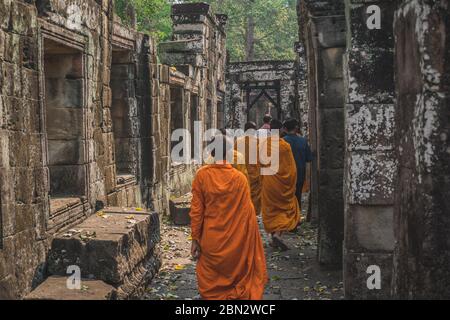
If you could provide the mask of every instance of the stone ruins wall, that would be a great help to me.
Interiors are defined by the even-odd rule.
[[[319,262],[330,267],[340,266],[342,259],[342,247],[344,227],[344,202],[343,193],[344,163],[344,147],[345,143],[344,124],[344,78],[342,66],[345,47],[345,23],[343,5],[332,1],[300,1],[298,8],[301,44],[297,46],[299,54],[299,66],[302,66],[301,60],[305,60],[303,69],[307,72],[306,98],[302,99],[307,106],[302,108],[307,112],[310,144],[315,157],[312,164],[311,189],[311,221],[319,224],[318,255]]]
[[[33,1],[5,0],[0,2],[0,88],[0,285],[0,298],[21,298],[47,277],[47,256],[54,236],[81,222],[103,207],[138,207],[154,209],[163,214],[167,209],[167,203],[174,189],[187,192],[195,167],[190,165],[172,166],[170,158],[170,135],[174,124],[190,128],[191,97],[198,96],[198,120],[209,119],[209,126],[215,126],[222,111],[220,96],[224,89],[225,39],[223,28],[226,16],[212,16],[207,5],[175,5],[173,9],[174,25],[174,41],[162,45],[163,65],[157,63],[157,49],[152,39],[122,25],[114,18],[112,1],[77,0],[59,1],[53,0]],[[180,45],[184,46],[180,54],[163,48]],[[151,232],[159,233],[158,222],[152,222]],[[151,256],[153,247],[145,245]],[[176,94],[177,87],[184,92],[180,95]]]
[[[304,46],[302,42],[297,42],[295,45],[296,59],[295,63],[296,69],[296,91],[297,96],[296,100],[298,104],[297,109],[298,114],[301,125],[302,134],[308,137],[309,133],[309,112],[310,112],[308,100],[308,68],[306,56],[306,51]]]
[[[268,88],[273,91],[272,98],[277,106],[277,112],[273,116],[282,120],[291,117],[299,118],[298,105],[298,97],[295,61],[254,61],[252,62],[236,62],[228,63],[226,73],[227,90],[226,97],[226,121],[227,127],[234,128],[243,128],[248,119],[248,101],[253,101],[256,97],[247,95],[247,86],[253,86],[252,94],[259,94],[262,88]],[[260,119],[253,119],[255,122]],[[263,113],[260,118],[264,117]]]
[[[327,24],[338,23],[343,13],[342,3],[331,1],[299,1],[300,40],[305,45],[307,56],[310,137],[314,148],[316,143],[331,140],[345,151],[343,173],[344,189],[335,187],[336,193],[343,192],[345,204],[345,232],[343,253],[345,294],[347,298],[449,298],[448,267],[448,199],[449,153],[448,148],[449,112],[448,96],[449,52],[448,38],[449,18],[449,1],[369,1],[345,0],[345,28],[326,28]],[[333,122],[342,119],[342,128],[329,132],[325,115],[319,111],[327,97],[340,102],[342,91],[345,99],[344,117],[339,113],[332,114]],[[344,33],[346,50],[335,48],[326,56],[337,58],[328,64],[324,58],[322,42],[340,40]],[[369,266],[379,266],[382,288],[370,290],[367,285]],[[344,72],[343,87],[333,93],[325,91],[330,74],[339,74],[339,68]],[[319,170],[319,188],[312,186],[314,206],[314,194],[320,199],[325,191],[321,189],[323,166],[320,146],[316,166]],[[373,5],[380,9],[380,28],[369,28],[367,22],[374,12],[367,9]],[[329,218],[318,208],[319,225]],[[343,143],[336,143],[336,136],[341,136],[344,132]],[[337,181],[331,178],[327,184]],[[320,237],[325,231],[321,227]],[[336,224],[331,227],[340,230]],[[335,155],[341,152],[334,150]]]
[[[387,1],[378,1],[368,4],[363,4],[358,1],[347,1],[346,5],[347,11],[347,53],[345,58],[346,82],[346,175],[345,180],[346,224],[344,263],[345,290],[348,297],[363,298],[384,298],[389,296],[392,264],[392,252],[394,244],[393,227],[393,211],[394,177],[396,166],[393,141],[394,127],[394,107],[393,38],[392,25],[395,3]],[[380,266],[381,272],[381,290],[368,290],[366,282],[368,276],[365,270],[372,265]],[[380,6],[382,19],[380,29],[368,29],[367,24],[370,15],[367,11],[369,5]]]
[[[394,202],[396,243],[394,255],[393,292],[396,297],[410,299],[441,299],[450,297],[450,251],[448,238],[450,233],[449,207],[450,187],[450,146],[449,142],[450,126],[450,43],[450,1],[400,1],[394,20],[396,79],[396,107],[395,124],[396,128],[395,141],[398,163],[395,198]]]
[[[195,121],[202,121],[202,130],[223,126],[223,104],[225,88],[225,73],[226,52],[225,48],[226,38],[224,28],[227,19],[225,15],[213,15],[209,5],[202,3],[182,4],[173,6],[172,15],[174,25],[172,40],[159,45],[160,61],[167,66],[161,66],[161,71],[164,76],[159,81],[160,91],[165,93],[158,101],[158,108],[168,121],[160,121],[157,132],[170,132],[174,129],[182,128],[187,129],[192,133],[194,129]],[[163,150],[156,150],[160,153],[155,156],[161,163],[161,168],[155,173],[157,190],[156,194],[162,195],[162,199],[156,197],[156,203],[160,203],[160,208],[167,208],[169,198],[164,195],[180,196],[190,191],[191,184],[198,164],[191,165],[172,163],[170,157],[171,136],[160,135],[156,140],[154,146],[162,146]],[[170,98],[170,94],[178,91],[177,96]]]

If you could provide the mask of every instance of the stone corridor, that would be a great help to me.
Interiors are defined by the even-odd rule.
[[[300,119],[302,134],[308,139],[314,158],[309,171],[311,196],[306,223],[298,233],[287,235],[291,251],[273,252],[264,234],[270,279],[265,298],[280,299],[450,299],[450,9],[450,0],[297,0],[298,29],[292,30],[298,41],[291,44],[296,56],[292,61],[230,61],[226,46],[228,17],[207,4],[178,1],[171,8],[172,32],[170,40],[159,43],[150,35],[138,31],[135,25],[126,25],[115,13],[114,0],[0,0],[0,299],[90,298],[111,299],[193,299],[197,296],[193,262],[189,257],[189,231],[164,220],[170,215],[172,200],[188,194],[200,163],[193,152],[183,152],[183,162],[173,156],[172,132],[180,128],[190,138],[197,127],[202,132],[215,128],[241,129],[249,119],[259,123],[266,112],[281,121],[291,117]],[[80,267],[80,276],[98,291],[67,291],[65,279],[72,265]],[[367,286],[369,268],[378,267],[379,288]]]
[[[296,232],[289,233],[284,235],[286,242],[291,249],[285,252],[276,251],[269,244],[269,239],[262,226],[261,220],[259,217],[261,234],[263,239],[266,256],[269,279],[264,296],[265,300],[337,300],[344,299],[342,272],[334,270],[329,270],[319,266],[316,258],[317,252],[317,228],[308,223],[303,223]],[[162,254],[162,266],[159,274],[154,279],[151,287],[147,290],[141,299],[150,300],[194,300],[200,298],[197,288],[195,269],[195,262],[190,257],[190,227],[174,226],[169,219],[162,220],[161,231],[162,236],[160,247]]]

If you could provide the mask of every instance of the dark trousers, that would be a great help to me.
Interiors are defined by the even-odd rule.
[[[297,185],[296,188],[296,192],[295,194],[298,201],[300,207],[301,207],[302,201],[302,194],[303,184],[299,185]]]

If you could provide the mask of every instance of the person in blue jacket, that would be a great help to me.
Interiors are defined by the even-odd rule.
[[[306,173],[306,164],[312,161],[313,157],[308,143],[306,138],[303,137],[298,134],[299,122],[295,119],[289,119],[284,122],[283,126],[285,131],[284,140],[290,144],[295,161],[296,163],[297,173],[296,196],[298,200],[300,207],[301,205],[302,191],[305,179]]]

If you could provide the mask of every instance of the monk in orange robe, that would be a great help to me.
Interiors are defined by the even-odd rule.
[[[240,172],[245,176],[248,181],[249,185],[250,184],[250,180],[248,171],[246,166],[244,157],[241,153],[236,150],[230,149],[227,155],[232,161],[231,166]],[[214,157],[210,156],[203,162],[207,165],[216,163]]]
[[[270,157],[278,152],[279,158],[279,163],[278,170],[262,176],[262,189],[261,198],[263,222],[266,231],[272,235],[272,245],[282,250],[288,250],[287,245],[282,241],[281,237],[283,232],[294,230],[298,225],[301,219],[300,207],[296,197],[296,189],[297,171],[295,162],[290,145],[272,131],[270,137],[260,142],[264,144],[260,152],[266,152]],[[272,130],[276,129],[281,130],[282,126],[281,122],[277,120],[272,120],[271,125]]]
[[[264,251],[254,208],[251,201],[249,186],[245,176],[234,168],[224,160],[218,160],[215,156],[217,163],[204,166],[199,169],[193,183],[192,189],[193,197],[190,210],[192,234],[192,256],[198,260],[196,268],[199,292],[203,300],[257,300],[262,299],[265,285],[268,280]],[[224,136],[215,138],[226,140]],[[226,158],[226,151],[221,158]]]
[[[261,182],[260,167],[258,159],[258,147],[259,149],[258,139],[256,136],[257,125],[253,122],[248,122],[245,126],[246,135],[237,139],[237,144],[236,142],[235,149],[237,150],[241,148],[244,148],[245,165],[248,176],[250,187],[252,202],[255,208],[257,215],[259,215],[261,211]],[[254,131],[254,135],[252,131]]]

